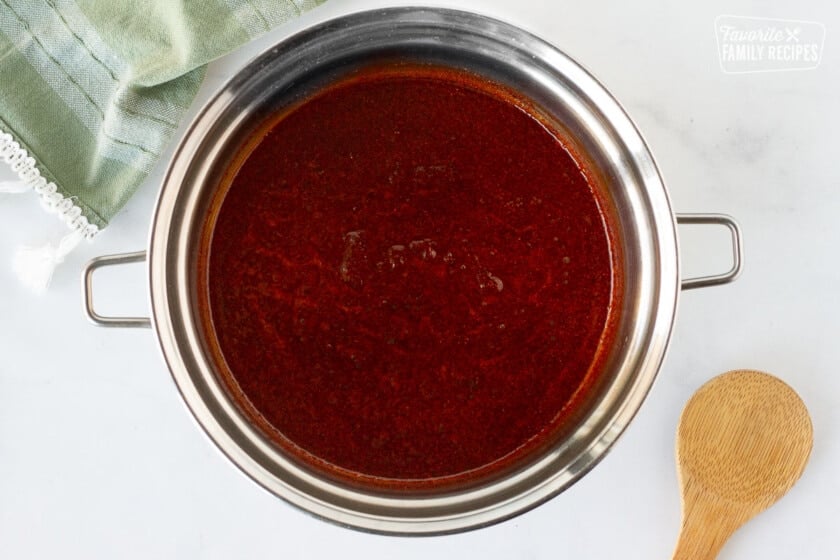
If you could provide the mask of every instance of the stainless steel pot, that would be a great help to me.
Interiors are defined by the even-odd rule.
[[[636,127],[614,98],[583,68],[548,43],[508,24],[471,13],[437,9],[396,8],[355,14],[320,24],[273,47],[247,65],[207,103],[187,131],[170,164],[153,219],[148,252],[100,257],[88,263],[84,278],[87,315],[97,325],[122,327],[153,326],[176,385],[196,419],[224,454],[245,473],[269,491],[317,516],[344,525],[380,533],[435,534],[455,532],[495,523],[536,506],[567,488],[600,460],[638,410],[662,363],[674,320],[679,290],[730,282],[740,273],[741,247],[738,226],[724,215],[673,216],[665,187],[650,152]],[[244,139],[267,114],[302,97],[345,72],[384,57],[397,57],[463,67],[522,92],[566,130],[605,178],[619,216],[625,266],[625,299],[617,342],[606,368],[604,388],[570,433],[520,469],[476,487],[422,495],[356,489],[328,479],[294,462],[259,433],[238,410],[218,380],[200,333],[195,290],[198,239],[210,199],[229,160]],[[93,311],[91,276],[98,267],[147,258],[152,318],[106,318]],[[724,274],[680,281],[676,225],[680,222],[724,225],[732,231],[734,267]]]

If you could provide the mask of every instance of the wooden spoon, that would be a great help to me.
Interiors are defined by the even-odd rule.
[[[680,537],[673,556],[674,560],[710,560],[715,558],[723,545],[736,529],[781,498],[801,476],[812,448],[813,430],[808,411],[799,396],[786,384],[774,376],[756,371],[738,370],[723,374],[709,381],[692,396],[682,414],[677,433],[677,463],[682,495],[683,522]]]

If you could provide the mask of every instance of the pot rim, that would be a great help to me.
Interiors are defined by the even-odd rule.
[[[679,290],[679,264],[675,222],[667,192],[652,155],[639,130],[615,98],[590,73],[556,47],[530,33],[499,20],[469,12],[438,8],[401,7],[358,12],[321,22],[274,45],[244,65],[198,112],[179,143],[167,170],[153,216],[149,242],[149,291],[153,325],[165,360],[183,400],[199,425],[220,451],[244,473],[272,493],[318,517],[341,525],[376,533],[410,535],[439,535],[483,527],[508,519],[533,508],[562,492],[597,464],[632,420],[650,389],[664,359],[676,314]],[[653,283],[634,304],[648,314],[648,329],[626,343],[640,354],[630,385],[621,387],[622,397],[608,421],[562,470],[538,480],[533,473],[552,468],[556,455],[548,454],[501,481],[505,486],[500,489],[497,482],[458,493],[465,508],[446,515],[448,495],[411,498],[375,495],[336,485],[325,495],[317,476],[277,457],[277,450],[254,433],[218,385],[204,379],[197,381],[197,370],[206,370],[199,355],[202,343],[197,329],[183,328],[192,323],[188,291],[190,242],[184,231],[184,215],[175,215],[176,208],[197,208],[197,188],[184,189],[208,131],[235,99],[235,89],[252,73],[275,60],[281,51],[337,33],[380,26],[412,26],[476,33],[517,44],[574,84],[580,92],[592,100],[632,159],[624,163],[640,176],[644,190],[632,201],[649,221],[653,253],[643,282]],[[271,469],[274,460],[282,463],[283,477]],[[362,497],[371,510],[363,511],[355,507]]]

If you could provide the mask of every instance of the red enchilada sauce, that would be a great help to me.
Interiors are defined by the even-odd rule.
[[[610,345],[620,290],[606,212],[592,175],[582,170],[559,136],[531,114],[527,105],[499,86],[459,71],[425,66],[389,66],[367,70],[333,84],[267,123],[244,151],[233,170],[209,237],[206,275],[207,321],[223,365],[225,382],[242,409],[275,443],[303,462],[340,479],[390,487],[425,487],[490,476],[543,444],[558,431],[596,379],[605,348]]]

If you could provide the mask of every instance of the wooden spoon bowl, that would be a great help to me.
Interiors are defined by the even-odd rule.
[[[774,376],[757,371],[735,370],[718,376],[701,387],[687,403],[680,420],[677,435],[677,463],[683,503],[683,518],[681,534],[674,554],[674,560],[700,560],[713,559],[733,532],[750,519],[773,504],[787,492],[801,476],[812,448],[813,430],[808,411],[799,396],[786,384]]]

